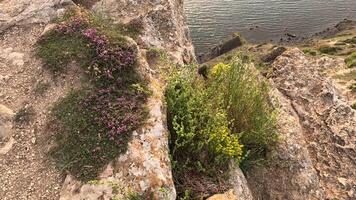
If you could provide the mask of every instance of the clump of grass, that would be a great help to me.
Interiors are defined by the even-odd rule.
[[[191,198],[204,197],[222,190],[227,185],[223,178],[226,174],[228,167],[227,163],[233,161],[241,164],[242,158],[253,160],[263,158],[267,150],[277,139],[275,131],[275,118],[274,111],[268,103],[268,89],[265,83],[258,81],[257,75],[251,70],[249,66],[238,58],[234,58],[230,65],[218,64],[209,71],[208,78],[204,80],[196,77],[194,70],[182,71],[175,75],[169,82],[167,89],[166,96],[168,111],[168,125],[170,132],[170,145],[175,183],[180,197],[186,195],[185,191],[189,188]],[[213,185],[215,189],[209,190],[209,185]],[[201,186],[205,189],[200,190]]]
[[[333,55],[337,53],[339,51],[343,49],[339,47],[327,46],[329,45],[322,45],[324,46],[320,46],[319,49],[320,52],[326,54]]]
[[[304,49],[302,50],[304,54],[314,56],[318,55],[317,54],[317,52],[315,50],[309,49]]]
[[[45,82],[41,81],[37,83],[34,89],[34,93],[37,95],[44,95],[45,92],[50,88],[50,84],[47,82]]]
[[[20,125],[26,125],[30,124],[31,120],[32,122],[36,114],[35,109],[31,106],[25,105],[27,106],[22,107],[15,115],[14,118],[14,122]]]
[[[44,67],[54,73],[54,75],[64,72],[69,63],[75,60],[75,61],[79,62],[80,66],[86,66],[90,64],[87,58],[89,57],[93,57],[95,53],[92,48],[88,48],[89,44],[89,41],[76,32],[71,35],[66,35],[59,32],[51,32],[51,34],[48,34],[44,37],[38,42],[37,55],[43,59],[44,63]]]
[[[349,56],[345,59],[345,61],[346,65],[350,68],[356,67],[356,52],[354,52]]]
[[[136,47],[124,42],[123,37],[118,30],[100,22],[98,18],[81,9],[74,9],[62,19],[58,20],[60,24],[53,30],[44,35],[37,43],[37,54],[45,63],[44,67],[55,73],[60,73],[64,71],[69,63],[74,61],[80,65],[86,73],[89,86],[72,92],[66,97],[60,100],[53,109],[54,119],[60,126],[56,128],[57,134],[57,146],[52,150],[51,154],[56,161],[59,168],[70,172],[78,178],[85,181],[94,179],[103,166],[119,154],[125,152],[131,133],[143,124],[147,116],[145,105],[149,93],[145,82],[137,72],[135,68],[136,60]]]

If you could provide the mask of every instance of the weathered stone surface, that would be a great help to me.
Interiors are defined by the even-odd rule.
[[[232,191],[236,196],[234,199],[232,195],[229,196],[229,199],[233,199],[238,200],[238,199],[249,200],[253,200],[253,197],[244,174],[238,166],[234,166],[236,167],[231,167],[230,176],[230,183],[233,187]]]
[[[341,96],[331,80],[327,75],[327,71],[346,68],[342,60],[329,58],[319,58],[306,57],[299,49],[292,49],[279,56],[273,64],[274,71],[271,79],[274,90],[273,95],[276,99],[276,105],[279,109],[279,133],[281,140],[274,151],[270,155],[272,163],[268,166],[262,167],[255,167],[248,175],[249,183],[256,198],[271,199],[351,199],[355,198],[356,172],[356,166],[354,161],[356,153],[355,148],[356,140],[355,136],[356,122],[355,110],[351,109],[350,104]]]
[[[181,64],[184,63],[188,63],[195,59],[194,54],[194,48],[191,42],[188,28],[186,24],[183,9],[183,0],[132,0],[128,1],[124,0],[101,0],[93,6],[93,10],[103,16],[111,20],[115,23],[128,23],[135,20],[142,22],[144,29],[143,33],[139,38],[139,43],[142,48],[147,48],[154,47],[164,49],[168,54],[172,56],[174,61]]]
[[[12,147],[15,141],[14,140],[11,134],[12,124],[12,117],[14,116],[14,112],[10,109],[4,105],[0,104],[0,155],[3,155],[7,153]]]
[[[208,198],[207,200],[232,200],[245,199],[240,197],[239,199],[236,195],[235,195],[233,190],[229,190],[229,191],[223,194],[219,194],[213,195],[214,196]]]
[[[71,0],[35,0],[30,2],[26,0],[5,0],[0,2],[0,33],[9,28],[16,25],[29,26],[32,24],[47,23],[51,20],[61,15],[64,11],[63,7],[73,4]]]

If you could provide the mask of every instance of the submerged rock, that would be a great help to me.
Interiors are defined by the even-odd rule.
[[[235,34],[229,39],[228,39],[221,44],[211,49],[208,53],[200,55],[198,58],[198,62],[200,63],[204,63],[228,52],[238,47],[242,46],[244,42],[242,38],[239,34]]]

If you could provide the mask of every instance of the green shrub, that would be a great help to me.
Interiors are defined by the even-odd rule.
[[[211,99],[215,94],[205,89],[204,83],[197,79],[190,73],[181,73],[170,80],[166,93],[168,109],[168,119],[171,131],[171,137],[172,141],[171,146],[173,159],[183,163],[190,167],[205,166],[217,166],[227,161],[231,158],[239,159],[241,155],[241,146],[238,142],[238,138],[234,135],[230,133],[229,126],[229,122],[226,114],[223,109],[215,104],[220,102],[213,102]]]
[[[356,67],[356,52],[353,53],[345,59],[345,61],[346,65],[350,68]]]
[[[263,157],[268,147],[277,139],[274,131],[275,129],[275,112],[269,104],[268,87],[266,83],[258,80],[257,74],[251,68],[248,64],[243,64],[240,59],[236,59],[229,65],[219,64],[212,68],[212,74],[215,78],[210,82],[210,89],[220,98],[223,103],[223,109],[227,112],[228,120],[232,123],[230,126],[231,131],[239,136],[239,140],[244,146],[245,154],[248,150],[251,159],[256,159],[260,157]]]
[[[223,184],[227,184],[222,180],[214,177],[223,177],[230,161],[240,163],[243,156],[247,160],[253,160],[263,158],[267,150],[277,139],[275,132],[275,118],[274,111],[268,102],[268,88],[266,84],[258,80],[257,75],[248,64],[244,64],[241,59],[235,58],[229,65],[218,64],[209,71],[208,78],[204,80],[196,76],[194,68],[180,71],[170,79],[166,93],[168,115],[168,125],[170,132],[170,147],[173,166],[173,172],[179,196],[184,196],[187,189],[195,196],[199,195],[199,189],[194,188],[195,182],[188,179],[193,179],[192,174],[198,174],[200,185],[216,184],[217,190]]]

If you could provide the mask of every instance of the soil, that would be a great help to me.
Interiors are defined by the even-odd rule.
[[[7,77],[0,80],[0,104],[12,110],[16,113],[23,108],[33,108],[33,114],[25,121],[12,121],[12,128],[7,136],[0,139],[3,143],[7,143],[9,148],[5,154],[0,154],[0,199],[4,200],[11,199],[31,199],[35,200],[46,199],[58,199],[64,176],[55,166],[55,164],[48,155],[49,149],[53,146],[52,134],[46,126],[52,126],[47,123],[51,113],[51,107],[57,101],[59,97],[64,96],[68,91],[79,83],[78,73],[75,69],[71,69],[65,76],[55,78],[50,74],[42,69],[40,60],[35,57],[34,50],[35,44],[44,29],[43,26],[37,25],[30,28],[19,28],[15,27],[10,29],[0,37],[0,77]],[[38,86],[43,84],[48,85],[45,87]]]

